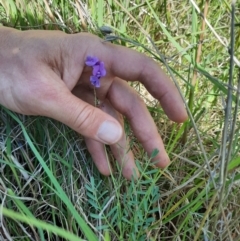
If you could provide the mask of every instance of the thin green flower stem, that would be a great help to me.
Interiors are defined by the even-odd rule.
[[[236,5],[232,4],[231,19],[231,35],[230,60],[229,77],[229,81],[228,86],[229,84],[227,100],[227,105],[225,109],[225,116],[223,133],[222,142],[221,164],[220,179],[219,185],[222,187],[221,193],[224,188],[224,181],[226,177],[227,167],[231,154],[231,150],[230,143],[229,143],[227,151],[229,152],[225,153],[226,149],[227,142],[230,135],[229,132],[230,122],[231,118],[232,102],[232,96],[233,88],[232,90],[233,82],[233,78],[234,62],[233,58],[234,50],[234,39],[235,41],[234,34],[234,22],[235,6]],[[234,128],[234,126],[232,126],[231,131],[232,132]]]
[[[228,87],[227,104],[225,110],[225,116],[223,133],[222,140],[220,156],[220,165],[221,163],[220,171],[219,188],[220,186],[219,199],[217,210],[220,211],[223,204],[224,203],[222,203],[225,192],[225,185],[226,177],[228,170],[228,165],[231,155],[231,149],[230,142],[227,149],[227,154],[226,151],[226,147],[228,139],[230,135],[234,133],[234,129],[233,131],[234,126],[232,124],[232,127],[231,134],[229,134],[229,129],[230,125],[229,123],[231,118],[232,102],[232,94],[233,90],[232,88],[233,82],[234,56],[234,23],[235,7],[235,3],[233,0],[232,4],[231,19],[231,31],[230,58],[229,79]],[[213,231],[215,228],[218,220],[219,214],[216,214],[213,224]],[[211,238],[212,240],[214,233],[215,232],[212,232],[210,240]],[[237,98],[239,98],[239,94],[237,94]],[[236,106],[238,105],[238,101],[237,100]],[[233,136],[230,137],[233,139]],[[232,143],[230,139],[231,144],[232,146]]]
[[[238,115],[239,104],[240,98],[240,67],[238,70],[238,82],[237,93],[237,97],[234,112],[232,124],[232,127],[229,139],[229,149],[227,157],[227,164],[230,162],[232,151],[233,146],[232,146],[234,138],[234,135],[236,130],[236,126]],[[228,164],[227,166],[226,164],[224,174],[226,179],[228,168]]]

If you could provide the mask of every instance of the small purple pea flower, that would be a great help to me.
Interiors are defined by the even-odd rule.
[[[100,86],[100,78],[105,76],[106,74],[106,70],[104,66],[104,63],[100,61],[99,60],[97,57],[91,56],[87,56],[85,63],[86,65],[91,67],[93,68],[92,75],[91,77],[90,75],[90,80],[91,84],[97,88],[101,87]]]
[[[87,56],[85,63],[87,66],[93,66],[98,62],[99,62],[98,58],[97,57]]]
[[[100,79],[96,76],[90,76],[90,80],[91,84],[95,86],[97,88],[101,87],[100,86]]]

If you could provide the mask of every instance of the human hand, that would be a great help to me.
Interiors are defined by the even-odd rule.
[[[151,154],[156,148],[160,151],[154,160],[157,166],[164,168],[169,164],[169,159],[158,131],[144,103],[136,92],[125,81],[140,81],[155,98],[159,100],[165,112],[170,119],[177,122],[183,122],[188,117],[183,102],[176,88],[156,63],[147,57],[130,49],[104,42],[99,38],[93,35],[85,33],[70,35],[57,31],[18,31],[0,26],[0,103],[11,110],[26,115],[40,115],[53,118],[65,124],[85,137],[87,147],[97,167],[102,174],[109,175],[111,171],[106,156],[103,143],[109,145],[115,157],[122,166],[123,175],[130,180],[134,169],[137,171],[132,153],[128,146],[128,142],[123,129],[123,120],[122,115],[126,116],[135,135],[142,144],[147,153]],[[86,56],[96,56],[100,60],[104,62],[107,73],[105,77],[101,78],[101,87],[96,89],[96,95],[100,102],[99,108],[94,107],[94,94],[93,87],[90,82],[91,68],[85,65]]]

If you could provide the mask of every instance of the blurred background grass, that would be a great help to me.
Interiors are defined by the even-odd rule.
[[[240,3],[236,3],[234,13],[231,7],[231,1],[206,1],[140,0],[136,1],[124,0],[91,0],[87,1],[45,0],[0,0],[0,21],[2,25],[24,30],[33,29],[60,30],[70,34],[87,31],[146,54],[156,60],[180,89],[189,111],[189,121],[181,125],[169,121],[164,114],[158,102],[151,97],[139,83],[132,84],[145,101],[158,127],[172,161],[171,165],[164,171],[154,169],[142,148],[133,135],[126,121],[126,129],[141,175],[137,182],[129,182],[123,179],[117,166],[113,177],[104,177],[100,175],[93,164],[81,138],[67,127],[53,120],[41,117],[28,117],[9,112],[3,108],[0,109],[0,185],[1,215],[0,240],[166,240],[209,240],[240,240],[240,219],[239,210],[240,202],[239,181],[240,149],[239,142],[240,122],[238,106],[239,88],[240,31],[239,24]],[[106,36],[100,31],[102,26],[112,27],[113,33]],[[229,67],[234,54],[235,65],[231,79]],[[232,49],[230,43],[231,37],[235,45]],[[231,23],[231,13],[234,17],[235,23]],[[231,34],[231,24],[235,34]],[[110,153],[110,160],[115,161]],[[233,101],[228,101],[230,95]]]

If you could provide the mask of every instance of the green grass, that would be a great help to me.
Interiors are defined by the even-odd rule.
[[[136,181],[126,181],[121,175],[119,166],[114,168],[114,176],[108,177],[101,176],[92,162],[81,137],[65,126],[53,120],[41,117],[27,117],[12,113],[4,108],[0,108],[0,201],[0,219],[2,223],[0,230],[0,240],[101,240],[149,240],[213,241],[217,240],[236,241],[240,240],[239,228],[240,218],[240,194],[239,190],[240,170],[240,140],[239,95],[236,90],[239,86],[239,66],[236,60],[240,59],[240,6],[237,1],[234,17],[235,39],[230,32],[231,20],[231,1],[223,1],[211,0],[207,9],[205,1],[177,1],[139,0],[135,1],[121,0],[76,1],[56,0],[51,1],[0,0],[0,24],[20,29],[56,29],[70,33],[88,31],[103,37],[99,30],[102,25],[110,26],[114,31],[111,38],[114,42],[137,50],[155,59],[169,75],[181,91],[189,110],[189,121],[181,125],[170,122],[165,116],[157,101],[145,94],[145,89],[138,83],[131,84],[144,99],[164,140],[165,145],[172,162],[166,170],[156,170],[126,124],[126,131],[130,139],[131,147],[135,155],[140,173],[140,178]],[[203,14],[204,8],[209,24],[203,25],[203,18],[199,15],[197,5]],[[232,36],[235,47],[230,56],[229,51]],[[235,55],[235,68],[230,71],[231,59]],[[109,158],[114,161],[110,152]],[[233,88],[229,88],[231,80]]]

